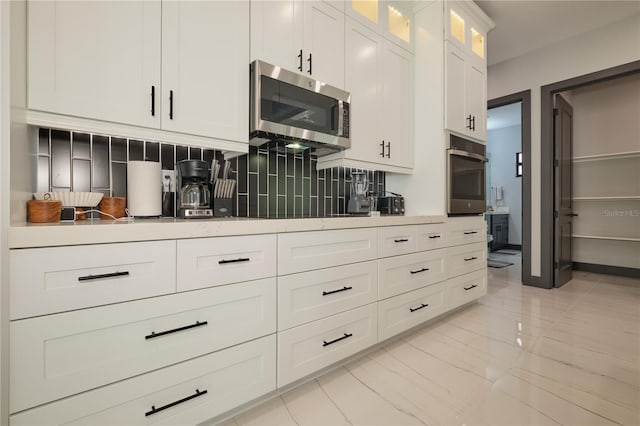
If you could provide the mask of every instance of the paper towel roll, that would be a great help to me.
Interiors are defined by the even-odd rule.
[[[161,167],[160,162],[142,161],[129,161],[127,164],[127,200],[129,215],[134,216],[160,216],[162,212],[162,190]]]

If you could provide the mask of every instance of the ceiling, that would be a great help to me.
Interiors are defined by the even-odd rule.
[[[494,130],[502,128],[521,124],[521,101],[516,103],[510,104],[494,108],[488,110],[487,115],[487,130]]]
[[[497,24],[488,36],[488,65],[490,66],[566,39],[624,19],[640,12],[640,0],[629,0],[625,1],[609,0],[478,0],[474,2]]]

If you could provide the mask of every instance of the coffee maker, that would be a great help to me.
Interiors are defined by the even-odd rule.
[[[178,195],[178,207],[177,216],[181,218],[206,218],[213,217],[213,211],[210,206],[211,201],[209,184],[210,168],[206,162],[198,160],[184,160],[176,163],[178,174],[178,185],[180,188]]]
[[[347,212],[353,214],[370,214],[370,201],[367,195],[369,184],[368,178],[366,172],[352,172],[351,175],[350,196],[347,208]]]

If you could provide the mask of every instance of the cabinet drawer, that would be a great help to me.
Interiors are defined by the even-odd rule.
[[[22,412],[10,417],[10,425],[49,425],[72,424],[97,425],[139,425],[155,423],[181,425],[200,423],[265,394],[275,389],[275,335],[272,335],[123,381]],[[178,401],[182,402],[166,407]]]
[[[478,243],[448,248],[447,250],[448,278],[457,276],[481,269],[486,269],[487,263],[486,242]]]
[[[10,323],[10,344],[11,382],[10,411],[15,412],[47,402],[204,354],[274,332],[276,327],[275,298],[275,277],[257,281],[178,294],[96,308],[16,321]]]
[[[452,221],[447,224],[447,235],[448,245],[453,246],[478,242],[487,242],[486,222],[481,218],[475,218],[472,220],[466,220]]]
[[[177,241],[177,263],[178,267],[177,282],[178,291],[189,290],[269,277],[276,276],[276,235],[256,235],[254,236],[222,237],[182,240]]]
[[[308,322],[329,316],[377,301],[377,261],[370,261],[326,269],[278,277],[278,330],[284,330]]]
[[[457,277],[449,281],[448,280],[449,301],[449,310],[459,306],[476,299],[486,294],[487,290],[487,271],[484,269],[472,273]]]
[[[416,226],[416,237],[417,251],[422,251],[436,249],[446,247],[448,244],[447,234],[445,230],[445,224],[429,224],[425,225],[420,225]]]
[[[378,229],[379,243],[379,248],[378,257],[386,257],[412,253],[417,251],[416,231],[416,226],[393,226],[391,227],[382,227]]]
[[[153,296],[175,292],[175,241],[159,241],[155,242],[126,243],[10,250],[10,319],[18,319]]]
[[[448,308],[445,295],[446,283],[439,283],[387,299],[378,303],[378,335],[380,341],[386,339],[420,324],[425,321],[445,312]]]
[[[378,266],[379,274],[379,286],[378,295],[380,300],[402,293],[417,289],[424,286],[444,280],[447,276],[446,268],[446,249],[439,249],[412,254],[388,258],[379,260]]]
[[[363,228],[361,229],[353,229],[329,231],[318,231],[283,234],[278,236],[278,274],[283,275],[376,259],[377,255],[377,228]]]
[[[285,331],[278,334],[278,387],[281,387],[375,344],[377,340],[377,307],[375,302],[374,303]]]

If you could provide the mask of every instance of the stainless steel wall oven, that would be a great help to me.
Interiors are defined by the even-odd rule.
[[[486,149],[485,145],[448,133],[447,166],[447,187],[448,215],[474,215],[483,213],[486,209],[485,177]]]

